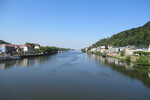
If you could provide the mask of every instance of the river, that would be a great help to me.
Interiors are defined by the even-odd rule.
[[[8,61],[4,62],[0,62],[0,100],[150,100],[150,69],[141,67],[135,67],[131,64],[126,64],[126,63],[110,57],[103,58],[99,56],[75,51],[71,52],[68,52],[46,56],[26,58],[19,60]]]

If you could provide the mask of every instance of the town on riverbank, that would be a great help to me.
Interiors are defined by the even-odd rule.
[[[133,46],[117,47],[116,47],[112,45],[108,45],[106,48],[106,46],[92,47],[92,46],[84,48],[84,49],[81,50],[84,52],[91,53],[103,56],[106,57],[104,56],[108,56],[121,59],[126,61],[128,62],[132,62],[136,63],[140,65],[148,65],[149,67],[150,63],[150,45],[148,46],[143,46],[139,47]]]
[[[106,38],[103,38],[98,41],[90,46],[83,49],[81,50],[84,52],[92,53],[105,56],[109,56],[125,60],[128,62],[133,62],[139,65],[143,65],[150,66],[150,21],[141,26],[136,28],[128,29],[130,30],[125,30],[123,31]]]
[[[57,53],[63,52],[71,50],[72,49],[66,48],[61,48],[53,46],[40,46],[39,44],[35,43],[26,43],[23,45],[7,44],[0,44],[0,61],[7,60],[19,59],[25,57],[39,56],[52,54]]]

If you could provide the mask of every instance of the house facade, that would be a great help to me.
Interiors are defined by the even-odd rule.
[[[8,54],[12,55],[12,54],[15,49],[13,45],[9,44],[0,44],[0,53],[3,54]]]
[[[39,50],[40,49],[40,45],[39,44],[35,44],[34,49],[35,50]]]
[[[106,51],[106,50],[105,46],[100,46],[100,53],[105,53]]]
[[[5,44],[0,44],[0,53],[1,53],[5,52],[6,46],[5,48]]]
[[[21,48],[23,52],[26,52],[31,51],[32,47],[30,45],[26,44],[24,45],[22,45]]]

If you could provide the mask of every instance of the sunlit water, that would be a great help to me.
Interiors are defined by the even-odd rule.
[[[27,58],[19,60],[3,62],[0,62],[0,100],[150,100],[150,69],[146,68],[135,68],[132,64],[130,65],[113,58],[103,58],[99,56],[78,52],[66,52],[49,56],[37,57]]]

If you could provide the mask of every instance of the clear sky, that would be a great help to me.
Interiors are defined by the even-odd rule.
[[[68,48],[79,49],[90,45],[102,38],[108,37],[119,32],[136,27],[141,26],[150,20],[150,0],[0,0],[0,39],[15,44],[22,44],[28,42],[38,43],[44,46],[48,45],[49,46],[53,46],[64,47]]]

